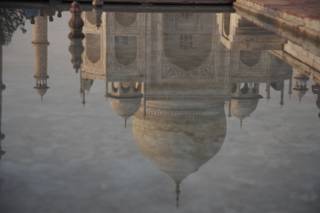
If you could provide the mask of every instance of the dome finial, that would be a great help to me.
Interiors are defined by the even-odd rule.
[[[176,191],[175,189],[176,195],[176,207],[179,208],[180,194],[181,193],[180,186],[180,182],[175,182],[176,186]]]
[[[241,130],[243,126],[243,120],[244,119],[240,118],[240,126]]]
[[[129,117],[125,117],[124,120],[125,123],[124,124],[125,129],[127,125],[127,118]]]

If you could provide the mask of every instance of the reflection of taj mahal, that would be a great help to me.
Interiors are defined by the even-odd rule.
[[[226,133],[226,117],[224,107],[226,100],[229,104],[229,114],[238,117],[241,121],[255,110],[260,98],[259,84],[266,83],[267,97],[270,98],[270,87],[282,93],[280,103],[283,104],[284,79],[291,79],[291,68],[280,60],[268,53],[268,50],[281,49],[285,41],[274,34],[264,31],[233,14],[226,17],[221,15],[200,13],[154,13],[150,14],[117,12],[113,13],[103,13],[100,20],[101,26],[97,27],[97,15],[93,12],[85,12],[83,16],[85,37],[82,70],[82,80],[92,81],[96,79],[106,79],[106,95],[111,102],[112,109],[120,116],[127,120],[130,116],[134,115],[132,126],[134,137],[142,153],[156,164],[158,168],[170,176],[176,183],[177,202],[179,200],[180,184],[186,177],[197,170],[217,153],[223,144]],[[247,45],[248,39],[259,38],[260,35],[263,39],[255,39],[254,45]]]
[[[289,80],[289,95],[292,87],[299,99],[306,93],[308,76],[296,70],[293,77],[292,68],[269,51],[282,50],[287,41],[274,34],[260,28],[247,21],[236,14],[186,13],[155,13],[103,12],[98,9],[81,14],[80,7],[74,2],[71,9],[72,17],[69,23],[71,31],[69,35],[71,42],[69,49],[74,69],[80,72],[80,90],[85,104],[85,92],[89,90],[96,80],[106,81],[105,94],[114,112],[124,119],[126,127],[127,120],[133,115],[132,128],[134,138],[141,152],[148,158],[162,171],[172,178],[176,185],[177,205],[179,204],[180,186],[185,178],[196,171],[219,152],[226,136],[227,126],[225,108],[226,101],[228,106],[228,116],[233,116],[242,121],[255,111],[261,98],[261,85],[266,85],[265,98],[270,99],[270,89],[280,92],[280,104],[283,105],[285,80]],[[49,43],[47,37],[47,15],[33,17],[34,23],[32,41],[35,52],[35,87],[42,98],[47,90],[47,50]],[[319,87],[313,87],[313,92],[319,94]]]

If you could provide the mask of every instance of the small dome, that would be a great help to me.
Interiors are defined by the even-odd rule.
[[[257,96],[257,98],[243,99],[238,99],[232,98],[231,101],[231,114],[236,117],[240,119],[250,116],[251,113],[254,112],[258,104],[259,100],[260,97],[261,99],[261,96]]]
[[[140,97],[126,98],[112,98],[111,96],[111,105],[114,112],[115,112],[120,116],[124,118],[127,118],[133,115],[139,108],[141,103],[141,99]]]

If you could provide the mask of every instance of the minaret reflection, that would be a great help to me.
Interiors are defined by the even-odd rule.
[[[35,51],[35,72],[34,77],[36,81],[35,87],[34,87],[38,92],[41,97],[41,102],[43,98],[49,87],[47,85],[47,80],[49,77],[47,73],[47,65],[48,45],[49,45],[47,32],[48,28],[47,24],[48,20],[46,15],[42,15],[44,16],[36,16],[35,19],[35,23],[32,27],[32,43],[34,47]]]

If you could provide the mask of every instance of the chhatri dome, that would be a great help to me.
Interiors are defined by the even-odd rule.
[[[242,123],[245,118],[250,116],[251,113],[254,112],[257,107],[260,98],[262,98],[262,97],[259,93],[259,87],[258,83],[238,83],[233,85],[232,91],[231,98],[229,102],[229,116],[232,116],[231,115],[240,119],[240,124],[242,127]]]
[[[128,81],[130,82],[112,82],[110,83],[111,89],[107,95],[110,98],[111,106],[114,112],[115,112],[125,120],[125,128],[127,119],[133,115],[139,108],[141,104],[142,93],[141,90],[141,83],[133,81]]]
[[[180,184],[186,177],[195,172],[210,159],[218,153],[224,141],[226,134],[226,121],[224,109],[224,102],[222,99],[218,104],[213,101],[206,98],[203,100],[148,100],[146,103],[146,111],[143,104],[135,115],[133,121],[133,134],[136,142],[141,152],[148,158],[162,171],[172,178],[176,184],[176,195],[177,207],[179,204]]]

